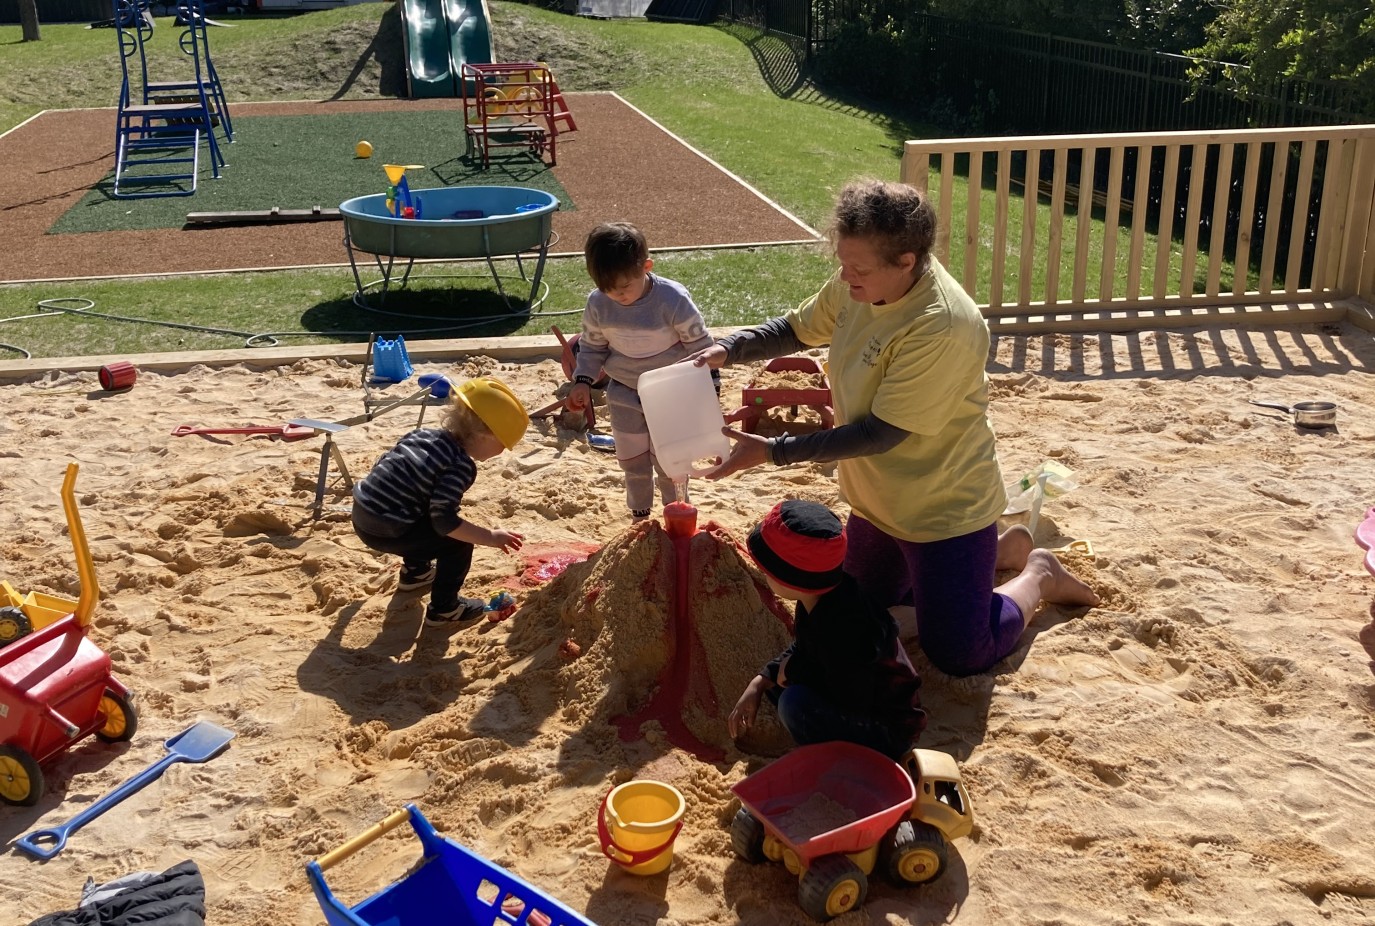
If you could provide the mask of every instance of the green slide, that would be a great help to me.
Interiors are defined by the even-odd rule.
[[[493,59],[489,16],[486,0],[400,0],[410,97],[415,98],[459,96],[458,82],[462,65],[469,63],[491,63]]]

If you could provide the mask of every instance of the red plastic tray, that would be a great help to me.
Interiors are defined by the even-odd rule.
[[[804,389],[770,388],[758,388],[751,385],[742,389],[742,403],[746,408],[757,406],[762,408],[795,405],[831,405],[831,392],[828,385],[822,388]],[[783,357],[771,360],[764,368],[765,372],[797,371],[820,375],[826,381],[824,371],[814,358],[792,357]]]

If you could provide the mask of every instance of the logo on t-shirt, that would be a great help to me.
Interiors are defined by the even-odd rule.
[[[881,354],[883,346],[877,337],[872,337],[866,345],[861,355],[861,361],[865,366],[874,367],[878,364],[879,355]]]

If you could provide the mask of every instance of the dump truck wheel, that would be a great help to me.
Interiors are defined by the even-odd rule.
[[[732,847],[739,858],[752,863],[759,863],[765,860],[763,848],[765,835],[765,829],[762,823],[742,806],[737,812],[732,822],[731,829]]]
[[[843,855],[827,855],[813,860],[799,882],[798,900],[802,910],[817,921],[826,921],[856,908],[863,903],[867,894],[868,881],[862,870],[853,862]]]
[[[884,866],[889,879],[899,885],[912,885],[923,884],[936,880],[944,872],[948,859],[947,843],[940,830],[925,822],[908,820],[903,822],[897,827],[891,848],[887,854]]]
[[[0,611],[0,648],[26,635],[32,631],[32,624],[28,617],[21,609],[14,607],[2,607]]]

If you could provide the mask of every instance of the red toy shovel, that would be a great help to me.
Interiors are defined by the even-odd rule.
[[[180,425],[169,433],[173,436],[186,436],[196,434],[267,434],[279,436],[286,440],[300,439],[313,436],[315,432],[312,428],[302,427],[287,423],[281,425],[267,426],[223,427],[219,428],[205,427],[198,427],[188,424]]]

